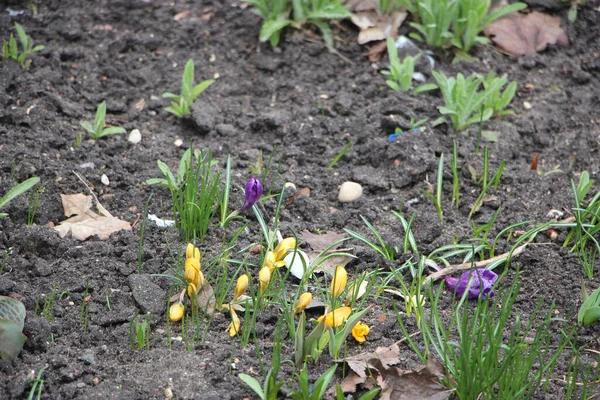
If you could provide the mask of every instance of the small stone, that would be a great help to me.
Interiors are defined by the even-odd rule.
[[[154,283],[149,275],[145,274],[131,274],[127,280],[132,291],[133,297],[138,306],[143,313],[149,312],[155,315],[161,315],[165,310],[165,302],[164,300],[166,293],[161,287]]]
[[[183,143],[184,142],[180,139],[176,139],[174,143],[175,146],[177,147],[181,147]]]
[[[284,185],[284,187],[286,190],[290,190],[290,192],[295,192],[296,190],[296,185],[294,183],[290,182],[286,182]]]
[[[108,186],[110,183],[109,179],[106,174],[103,174],[101,177],[101,183],[105,185],[106,186]]]
[[[532,108],[532,107],[531,103],[530,103],[526,101],[523,102],[523,107],[528,110]]]
[[[93,385],[98,385],[100,383],[100,379],[98,377],[94,377],[92,380],[92,382],[95,384]]]
[[[340,190],[338,196],[338,201],[343,203],[350,202],[354,201],[358,199],[362,196],[362,186],[356,182],[346,181],[341,185]]]
[[[79,357],[79,360],[84,362],[84,364],[93,366],[96,365],[96,357],[94,351],[90,349],[86,351],[83,355]]]
[[[142,138],[141,133],[139,130],[140,129],[133,129],[130,133],[128,137],[128,141],[131,143],[136,144],[141,142]]]
[[[164,396],[166,399],[170,399],[173,398],[173,393],[171,388],[167,387],[164,391]]]

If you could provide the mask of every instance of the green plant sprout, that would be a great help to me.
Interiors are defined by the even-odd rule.
[[[330,163],[327,168],[333,168],[335,165],[351,147],[353,144],[353,142],[348,142],[337,154]]]
[[[424,363],[432,352],[442,361],[446,371],[446,378],[441,382],[448,388],[453,390],[459,398],[472,398],[529,399],[553,372],[557,359],[571,339],[574,331],[561,335],[558,345],[554,344],[551,333],[553,325],[559,321],[553,317],[554,306],[542,317],[542,321],[535,329],[533,324],[538,316],[542,301],[536,305],[530,317],[524,321],[517,315],[514,323],[508,322],[519,291],[517,273],[510,287],[492,301],[489,297],[477,300],[474,309],[469,309],[466,300],[470,290],[465,290],[464,294],[458,301],[453,303],[448,313],[447,307],[438,306],[445,285],[440,285],[435,294],[431,286],[427,290],[431,306],[431,315],[419,323],[423,348],[410,335],[402,319],[398,315],[398,322],[410,346]],[[450,321],[446,322],[446,315],[450,315]]]
[[[489,43],[488,39],[479,35],[489,24],[501,17],[527,7],[525,3],[516,3],[504,6],[488,15],[491,3],[489,0],[402,0],[403,5],[411,12],[418,22],[409,24],[419,32],[408,35],[417,40],[425,41],[428,45],[439,48],[455,47],[460,51],[459,58],[469,58],[467,54],[476,43]]]
[[[363,222],[371,232],[376,239],[377,243],[374,242],[368,239],[363,235],[355,231],[345,228],[344,227],[344,231],[353,238],[362,242],[387,260],[392,261],[394,260],[399,250],[397,247],[387,243],[381,235],[377,230],[366,218],[361,215],[361,218]]]
[[[435,195],[428,190],[421,190],[422,194],[426,195],[433,203],[436,209],[437,214],[440,221],[444,220],[443,219],[442,196],[443,173],[444,165],[444,156],[442,152],[438,165],[437,176],[437,182],[436,186]]]
[[[151,333],[150,321],[151,317],[149,312],[147,315],[140,319],[138,314],[130,323],[130,342],[132,350],[138,349],[139,350],[146,348],[148,351],[150,348],[150,331]]]
[[[37,177],[32,177],[20,183],[8,191],[4,196],[0,198],[0,210],[8,203],[31,188],[41,180]],[[8,216],[9,214],[0,212],[0,219]]]
[[[328,369],[321,375],[317,379],[311,386],[309,383],[309,379],[307,367],[305,365],[297,376],[298,388],[300,389],[289,394],[293,400],[321,400],[324,396],[327,389],[334,375],[338,365],[334,365]]]
[[[562,0],[563,2],[570,3],[570,6],[567,14],[569,22],[574,23],[577,19],[579,6],[586,4],[587,0]]]
[[[573,215],[575,219],[574,224],[560,224],[557,226],[567,226],[571,228],[564,242],[563,246],[568,246],[572,241],[574,242],[571,252],[577,252],[581,264],[588,279],[593,278],[596,260],[600,252],[600,244],[596,238],[600,229],[600,191],[595,194],[587,203],[585,199],[594,182],[589,176],[588,171],[583,171],[577,184],[573,180],[571,183],[575,205],[573,209]]]
[[[105,127],[106,107],[106,102],[104,101],[99,104],[97,108],[93,125],[88,121],[80,121],[80,125],[86,132],[90,134],[91,138],[96,142],[103,137],[111,135],[115,135],[122,134],[126,132],[124,128],[120,127]]]
[[[30,194],[28,210],[27,225],[30,226],[34,224],[35,218],[39,209],[40,204],[41,194],[45,192],[45,187],[41,186],[35,191]]]
[[[43,366],[45,367],[40,368],[35,378],[30,381],[31,385],[32,385],[28,396],[27,400],[32,400],[34,399],[39,400],[41,399],[44,382],[42,378],[43,374],[47,367],[48,366]]]
[[[4,42],[2,46],[3,57],[7,59],[11,59],[19,63],[22,67],[27,68],[31,65],[31,59],[28,58],[46,47],[42,45],[37,45],[33,48],[33,42],[31,36],[27,35],[23,27],[19,23],[15,23],[15,29],[21,45],[21,52],[19,52],[17,41],[12,33],[8,42]]]
[[[458,131],[464,130],[472,124],[489,120],[494,114],[494,106],[487,104],[489,98],[497,97],[502,98],[498,93],[502,87],[506,82],[506,78],[496,79],[490,82],[488,87],[484,87],[484,91],[478,91],[482,83],[482,78],[475,75],[466,78],[460,73],[455,77],[446,77],[442,72],[431,71],[438,84],[445,102],[444,106],[438,106],[438,109],[441,114],[450,116],[453,128]]]
[[[588,295],[584,282],[582,280],[581,290],[582,288],[582,298],[583,302],[579,309],[577,317],[577,322],[582,325],[589,325],[594,323],[600,319],[600,287],[592,292],[591,295]]]
[[[493,116],[513,115],[514,111],[505,109],[512,101],[516,93],[517,85],[517,81],[511,81],[503,91],[499,89],[495,91],[491,92],[484,103],[484,109],[489,109],[490,107],[493,111]],[[496,86],[497,81],[502,83],[501,88],[507,82],[507,78],[503,77],[499,77],[495,75],[494,71],[490,71],[487,76],[481,78],[484,89]]]
[[[349,18],[352,14],[342,5],[341,0],[243,0],[257,7],[255,11],[263,20],[259,35],[259,41],[264,42],[269,41],[274,48],[278,45],[283,29],[289,26],[300,29],[307,24],[311,24],[317,27],[322,33],[324,42],[330,49],[333,48],[333,35],[327,20]]]
[[[407,91],[411,89],[412,85],[415,63],[421,56],[421,53],[416,57],[406,56],[401,63],[396,46],[396,42],[389,36],[387,39],[387,52],[390,63],[390,70],[382,70],[382,74],[387,76],[386,84],[392,89],[398,92],[403,91]],[[414,93],[417,94],[424,91],[435,89],[437,86],[434,84],[425,84],[414,89]]]
[[[171,113],[180,118],[191,113],[190,107],[198,96],[203,93],[206,89],[214,83],[214,80],[205,80],[196,85],[194,83],[194,59],[189,59],[184,68],[181,83],[181,91],[180,96],[170,92],[166,92],[162,94],[162,98],[167,98],[171,100],[171,105],[165,108],[166,111]]]
[[[452,190],[452,204],[458,209],[460,202],[460,182],[458,170],[458,153],[456,140],[453,140],[453,149],[451,161],[452,181],[453,181]]]

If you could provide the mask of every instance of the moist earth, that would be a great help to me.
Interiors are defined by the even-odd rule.
[[[287,30],[276,50],[257,40],[261,20],[245,4],[235,1],[95,1],[51,0],[38,3],[37,15],[22,1],[0,3],[0,38],[6,41],[18,21],[44,50],[34,56],[28,70],[4,58],[0,63],[0,195],[30,176],[39,176],[44,189],[34,225],[26,226],[28,195],[13,200],[3,211],[10,216],[0,220],[0,247],[5,256],[0,282],[0,295],[19,298],[28,309],[24,332],[29,339],[17,360],[0,362],[0,397],[11,400],[28,396],[33,375],[44,367],[42,399],[135,399],[164,398],[169,390],[178,398],[240,399],[254,396],[236,375],[243,372],[261,379],[261,368],[270,366],[274,333],[280,314],[275,307],[258,315],[255,340],[245,347],[227,334],[228,315],[217,314],[205,338],[188,351],[183,341],[168,339],[182,335],[179,324],[168,324],[165,314],[172,281],[157,276],[177,267],[174,255],[186,245],[175,229],[159,229],[150,222],[144,232],[141,272],[137,267],[143,211],[150,194],[149,213],[172,219],[171,199],[167,189],[144,184],[147,179],[162,176],[155,161],[162,160],[174,170],[186,147],[209,148],[223,170],[228,154],[232,161],[232,209],[244,203],[242,188],[258,158],[274,157],[265,187],[276,194],[287,181],[311,193],[283,203],[279,224],[285,236],[305,230],[343,232],[344,228],[368,234],[360,215],[370,221],[390,243],[401,245],[402,228],[390,210],[416,216],[412,228],[422,254],[455,242],[466,243],[473,235],[471,222],[481,226],[500,208],[491,236],[516,222],[543,223],[554,208],[568,215],[574,203],[571,185],[585,170],[597,181],[600,177],[600,12],[590,4],[583,6],[575,23],[567,23],[567,3],[556,1],[529,1],[535,9],[560,17],[571,44],[566,47],[550,47],[540,54],[516,58],[499,53],[493,46],[476,46],[471,62],[452,63],[448,54],[435,53],[436,67],[448,75],[496,72],[518,82],[517,94],[511,106],[515,114],[486,122],[483,129],[495,132],[497,141],[483,143],[489,147],[491,172],[495,172],[503,159],[507,163],[498,188],[469,222],[468,214],[481,189],[470,177],[469,167],[481,172],[482,156],[477,143],[477,127],[458,134],[445,124],[402,135],[390,143],[387,137],[397,128],[408,131],[410,118],[436,120],[442,100],[437,91],[415,95],[390,91],[377,68],[386,66],[385,58],[375,66],[366,59],[367,47],[356,44],[357,30],[347,22],[333,24],[336,52],[328,51],[315,31]],[[567,232],[560,229],[557,239],[543,234],[512,262],[507,283],[519,268],[521,290],[514,311],[527,318],[541,300],[544,311],[554,302],[556,317],[574,325],[584,274],[576,255],[562,245]],[[52,226],[65,219],[60,194],[89,193],[74,171],[87,181],[103,205],[115,216],[132,223],[133,231],[113,233],[108,240],[60,238]],[[403,337],[393,312],[393,299],[377,300],[364,319],[373,329],[364,346],[349,340],[348,355],[390,345]],[[218,77],[192,107],[192,115],[181,121],[165,111],[161,93],[179,91],[182,69],[188,59],[195,59],[196,81]],[[93,120],[96,105],[107,100],[107,124],[141,130],[142,142],[132,145],[123,134],[75,146],[81,120]],[[349,274],[401,265],[387,262],[360,242],[351,242],[359,257],[347,266]],[[205,260],[216,256],[241,225],[238,221],[225,230],[213,224],[200,248]],[[435,179],[440,154],[446,157],[443,192],[444,219],[440,222],[432,202],[422,193]],[[131,350],[130,321],[151,312],[150,350]],[[570,361],[567,354],[560,359],[547,389],[536,398],[564,399],[565,375]],[[588,348],[583,361],[594,367],[598,348],[598,326],[578,327],[576,344]],[[450,206],[452,179],[449,163],[453,140],[458,144],[458,166],[461,178],[460,208]],[[233,258],[244,258],[238,251],[262,239],[256,219],[248,214],[248,227],[239,236]],[[345,181],[356,181],[364,187],[361,199],[348,203],[337,202],[338,188]],[[407,345],[401,345],[401,368],[416,368],[420,363]],[[56,291],[53,317],[45,319],[35,308]],[[311,380],[334,363],[325,354],[311,372]],[[274,214],[276,197],[260,203],[267,217]],[[284,363],[280,374],[293,389],[293,370]],[[293,359],[293,344],[288,338],[283,345],[282,359]],[[352,145],[331,169],[327,167],[348,142]],[[530,168],[535,153],[539,154],[538,173]],[[595,289],[600,283],[596,277],[585,284]],[[109,178],[109,186],[100,182],[103,174]]]

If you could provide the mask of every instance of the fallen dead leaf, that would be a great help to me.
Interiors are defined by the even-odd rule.
[[[201,290],[197,293],[197,302],[199,309],[208,314],[213,314],[216,309],[216,300],[212,286],[208,283],[205,283]]]
[[[382,390],[380,393],[380,400],[406,399],[415,400],[444,400],[449,398],[452,391],[446,390],[439,382],[439,372],[443,371],[443,367],[436,361],[429,360],[427,365],[413,370],[406,371],[396,367],[386,368],[376,368],[379,373],[377,381]]]
[[[345,238],[347,236],[344,234],[331,231],[326,231],[320,234],[316,234],[312,233],[307,230],[303,230],[298,236],[301,240],[308,244],[314,251],[322,251],[326,249],[336,242]]]
[[[543,50],[550,44],[568,45],[569,41],[564,31],[560,26],[560,19],[556,17],[552,17],[546,14],[535,11],[527,14],[514,12],[493,22],[484,29],[484,34],[488,36],[503,52],[513,55],[530,55]]]
[[[88,196],[81,194],[73,194],[71,195],[61,195],[62,202],[65,216],[70,217],[54,228],[62,239],[69,234],[74,238],[80,240],[85,240],[92,236],[96,235],[102,240],[107,240],[111,233],[122,230],[126,230],[131,231],[131,225],[127,222],[114,217],[99,203],[97,203],[97,208],[100,215],[91,210],[92,206],[92,196]]]
[[[292,205],[295,201],[296,200],[300,198],[309,198],[310,196],[310,189],[308,188],[302,188],[297,191],[290,197],[286,200],[288,205]]]
[[[368,374],[368,370],[375,367],[376,362],[379,362],[384,368],[388,368],[400,362],[399,354],[400,350],[398,344],[395,343],[388,347],[379,347],[373,352],[365,352],[352,357],[348,357],[344,360],[352,370],[362,378],[366,378]]]
[[[345,267],[349,262],[355,259],[356,249],[354,248],[345,248],[339,249],[331,250],[323,254],[323,251],[313,251],[309,253],[309,259],[314,260],[321,255],[321,259],[324,259],[324,261],[317,262],[317,266],[314,271],[316,273],[324,272],[332,276],[334,275],[337,266],[341,266]],[[327,257],[333,253],[345,253],[350,255],[338,255]]]

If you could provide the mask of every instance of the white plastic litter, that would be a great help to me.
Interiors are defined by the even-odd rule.
[[[175,221],[173,220],[164,220],[160,218],[153,214],[148,214],[148,220],[153,221],[159,229],[160,228],[167,228],[171,227],[175,225]]]

